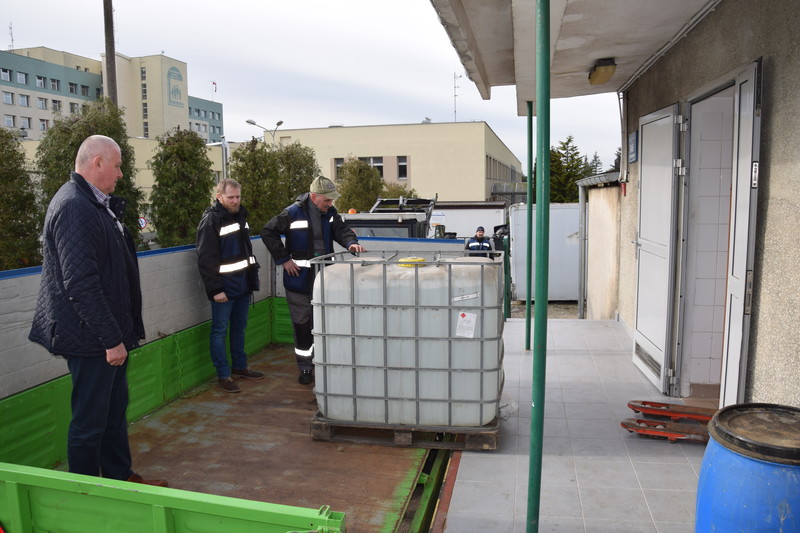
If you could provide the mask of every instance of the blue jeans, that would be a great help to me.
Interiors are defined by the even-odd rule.
[[[243,369],[247,367],[246,355],[244,350],[245,334],[248,318],[250,295],[222,303],[211,301],[212,311],[210,342],[210,353],[219,378],[228,378],[231,374],[226,351],[226,334],[230,323],[230,347],[232,367],[238,369]]]
[[[92,357],[68,357],[67,362],[73,384],[71,400],[72,416],[68,432],[68,460],[69,472],[125,480],[133,473],[131,469],[131,457],[128,440],[126,410],[128,403],[128,385],[126,377],[127,360],[122,366],[110,366],[104,355]]]

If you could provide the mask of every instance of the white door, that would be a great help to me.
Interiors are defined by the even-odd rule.
[[[721,407],[744,401],[743,393],[746,376],[752,292],[752,275],[754,251],[754,239],[758,185],[759,138],[760,124],[758,93],[760,61],[751,65],[736,77],[734,101],[734,132],[733,181],[731,193],[731,217],[729,241],[729,258],[727,269],[726,301],[720,400]]]
[[[680,234],[683,247],[680,266],[679,317],[677,338],[683,342],[675,342],[676,366],[683,371],[675,388],[675,396],[708,395],[716,388],[715,396],[719,395],[720,380],[723,352],[726,274],[728,262],[728,242],[730,230],[730,207],[732,180],[734,93],[733,79],[727,81],[711,91],[701,88],[699,99],[692,99],[687,107],[689,122],[689,138],[683,143],[690,148],[685,156],[688,164],[688,177],[682,182],[683,207],[681,216],[683,223]]]
[[[677,105],[641,118],[639,126],[639,214],[637,239],[636,319],[635,324],[633,361],[652,382],[663,392],[668,392],[672,370],[669,350],[672,327],[673,291],[674,280],[677,185],[677,171],[679,123],[676,125]]]

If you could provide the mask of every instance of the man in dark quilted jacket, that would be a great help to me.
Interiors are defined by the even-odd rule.
[[[40,292],[29,338],[55,355],[66,358],[73,385],[71,401],[72,416],[68,433],[67,453],[70,472],[162,486],[168,485],[164,480],[145,480],[133,471],[127,431],[126,409],[128,404],[127,364],[129,351],[137,347],[144,334],[138,264],[134,242],[128,230],[121,222],[125,201],[111,195],[118,179],[122,178],[120,149],[115,140],[96,134],[84,140],[77,153],[74,172],[51,200],[46,214],[43,236],[43,260]]]

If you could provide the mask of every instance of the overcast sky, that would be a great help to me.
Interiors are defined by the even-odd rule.
[[[484,120],[516,155],[526,172],[526,117],[517,117],[514,87],[492,88],[492,100],[483,100],[466,74],[429,0],[114,0],[117,53],[132,57],[163,54],[187,63],[189,92],[193,96],[222,102],[227,140],[239,141],[262,135],[262,130],[244,123],[249,118],[268,128],[283,119],[283,128],[315,128],[338,124],[346,126],[419,123],[427,117],[436,122]],[[5,34],[3,49],[15,48],[43,46],[100,60],[104,47],[102,0],[5,1],[0,16]],[[596,151],[606,168],[610,165],[620,142],[618,105],[614,93],[553,101],[551,108],[551,146],[572,135],[580,152],[591,157]]]

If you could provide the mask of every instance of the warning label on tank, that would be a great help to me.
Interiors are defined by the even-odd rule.
[[[458,316],[456,332],[456,336],[461,337],[473,338],[475,333],[477,315],[474,313],[461,312]]]
[[[453,297],[451,301],[455,302],[467,300],[474,299],[479,297],[479,295],[477,292],[475,293],[466,294],[462,295]]]

